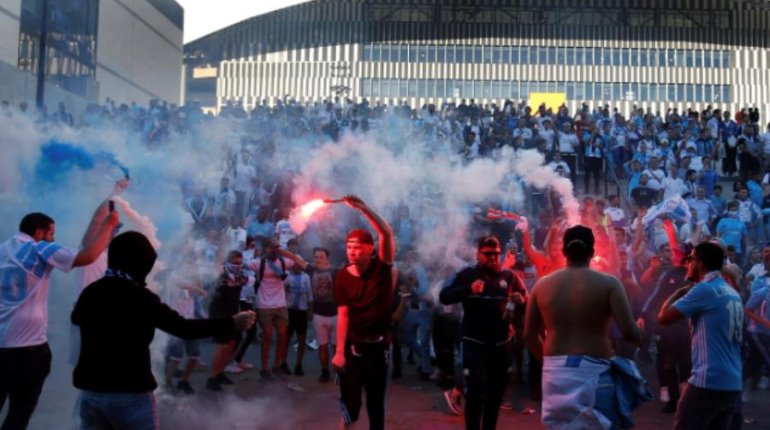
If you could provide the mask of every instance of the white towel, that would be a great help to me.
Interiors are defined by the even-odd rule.
[[[548,430],[595,429],[610,429],[612,425],[611,421],[601,413],[594,409],[600,376],[610,370],[610,360],[581,356],[545,356],[542,373],[542,423]]]

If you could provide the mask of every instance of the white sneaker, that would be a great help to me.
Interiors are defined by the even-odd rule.
[[[225,372],[232,374],[238,374],[243,372],[243,370],[237,363],[233,362],[232,362],[225,367]]]
[[[661,387],[660,390],[660,401],[665,403],[670,401],[670,397],[669,392],[667,387]]]
[[[306,340],[307,347],[311,349],[312,350],[317,350],[319,347],[319,345],[316,339],[312,339],[307,341]]]

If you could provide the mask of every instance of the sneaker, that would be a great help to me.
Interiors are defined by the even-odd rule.
[[[261,369],[259,373],[260,377],[263,382],[266,381],[268,381],[272,379],[272,372],[268,369]]]
[[[322,369],[321,374],[321,375],[319,378],[319,382],[325,383],[330,381],[330,373],[328,369]]]
[[[216,376],[216,380],[219,384],[224,385],[233,385],[234,383],[232,380],[227,377],[224,373],[221,373]]]
[[[295,366],[294,373],[294,375],[299,376],[304,376],[305,374],[302,367],[302,366],[297,365],[299,366]]]
[[[319,347],[319,345],[316,339],[312,339],[308,341],[306,341],[306,343],[307,347],[312,350],[317,350]]]
[[[220,383],[214,378],[208,378],[206,382],[206,389],[213,391],[222,391],[223,389]]]
[[[292,373],[288,366],[286,362],[283,362],[279,367],[278,369],[286,375],[291,375]]]
[[[667,387],[661,387],[660,389],[660,393],[659,398],[661,402],[670,402],[670,397],[669,392]]]
[[[243,370],[249,370],[254,368],[254,365],[250,363],[243,361],[236,364]]]
[[[190,385],[189,381],[184,380],[180,380],[176,385],[176,389],[179,390],[185,394],[194,394],[195,392],[194,388]]]
[[[233,362],[232,362],[225,367],[225,372],[232,374],[238,374],[243,372],[243,370],[237,363]]]
[[[513,410],[513,406],[511,402],[507,400],[503,400],[500,405],[500,409],[502,410],[511,411]]]
[[[462,396],[458,389],[453,389],[444,392],[444,397],[447,403],[450,413],[460,416],[463,415],[463,411],[461,403]]]

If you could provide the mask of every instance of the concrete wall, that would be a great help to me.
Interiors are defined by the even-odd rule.
[[[151,97],[175,103],[180,102],[183,32],[146,0],[101,0],[99,8],[99,23],[97,47],[97,79],[100,84],[100,102],[109,97],[119,102],[130,103],[132,100],[145,105]]]
[[[19,21],[21,10],[21,0],[0,0],[0,62],[15,66],[18,60]]]

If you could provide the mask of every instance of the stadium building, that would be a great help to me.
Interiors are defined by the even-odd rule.
[[[143,105],[152,98],[178,103],[182,95],[183,20],[184,14],[182,7],[173,0],[0,0],[0,99],[15,104],[24,102],[33,107],[38,95],[38,76],[44,78],[44,102],[52,111],[62,100],[72,109],[81,111],[88,102],[102,102],[108,97],[120,103],[136,102]]]
[[[248,19],[185,45],[185,96],[216,112],[229,101],[240,101],[247,110],[265,99],[271,103],[288,96],[304,102],[337,96],[413,105],[475,99],[476,103],[501,103],[505,100],[565,100],[573,113],[582,102],[594,105],[609,103],[627,114],[634,105],[664,112],[669,108],[702,110],[708,105],[732,111],[746,107],[758,107],[765,118],[770,106],[770,1],[746,0],[317,0]]]

